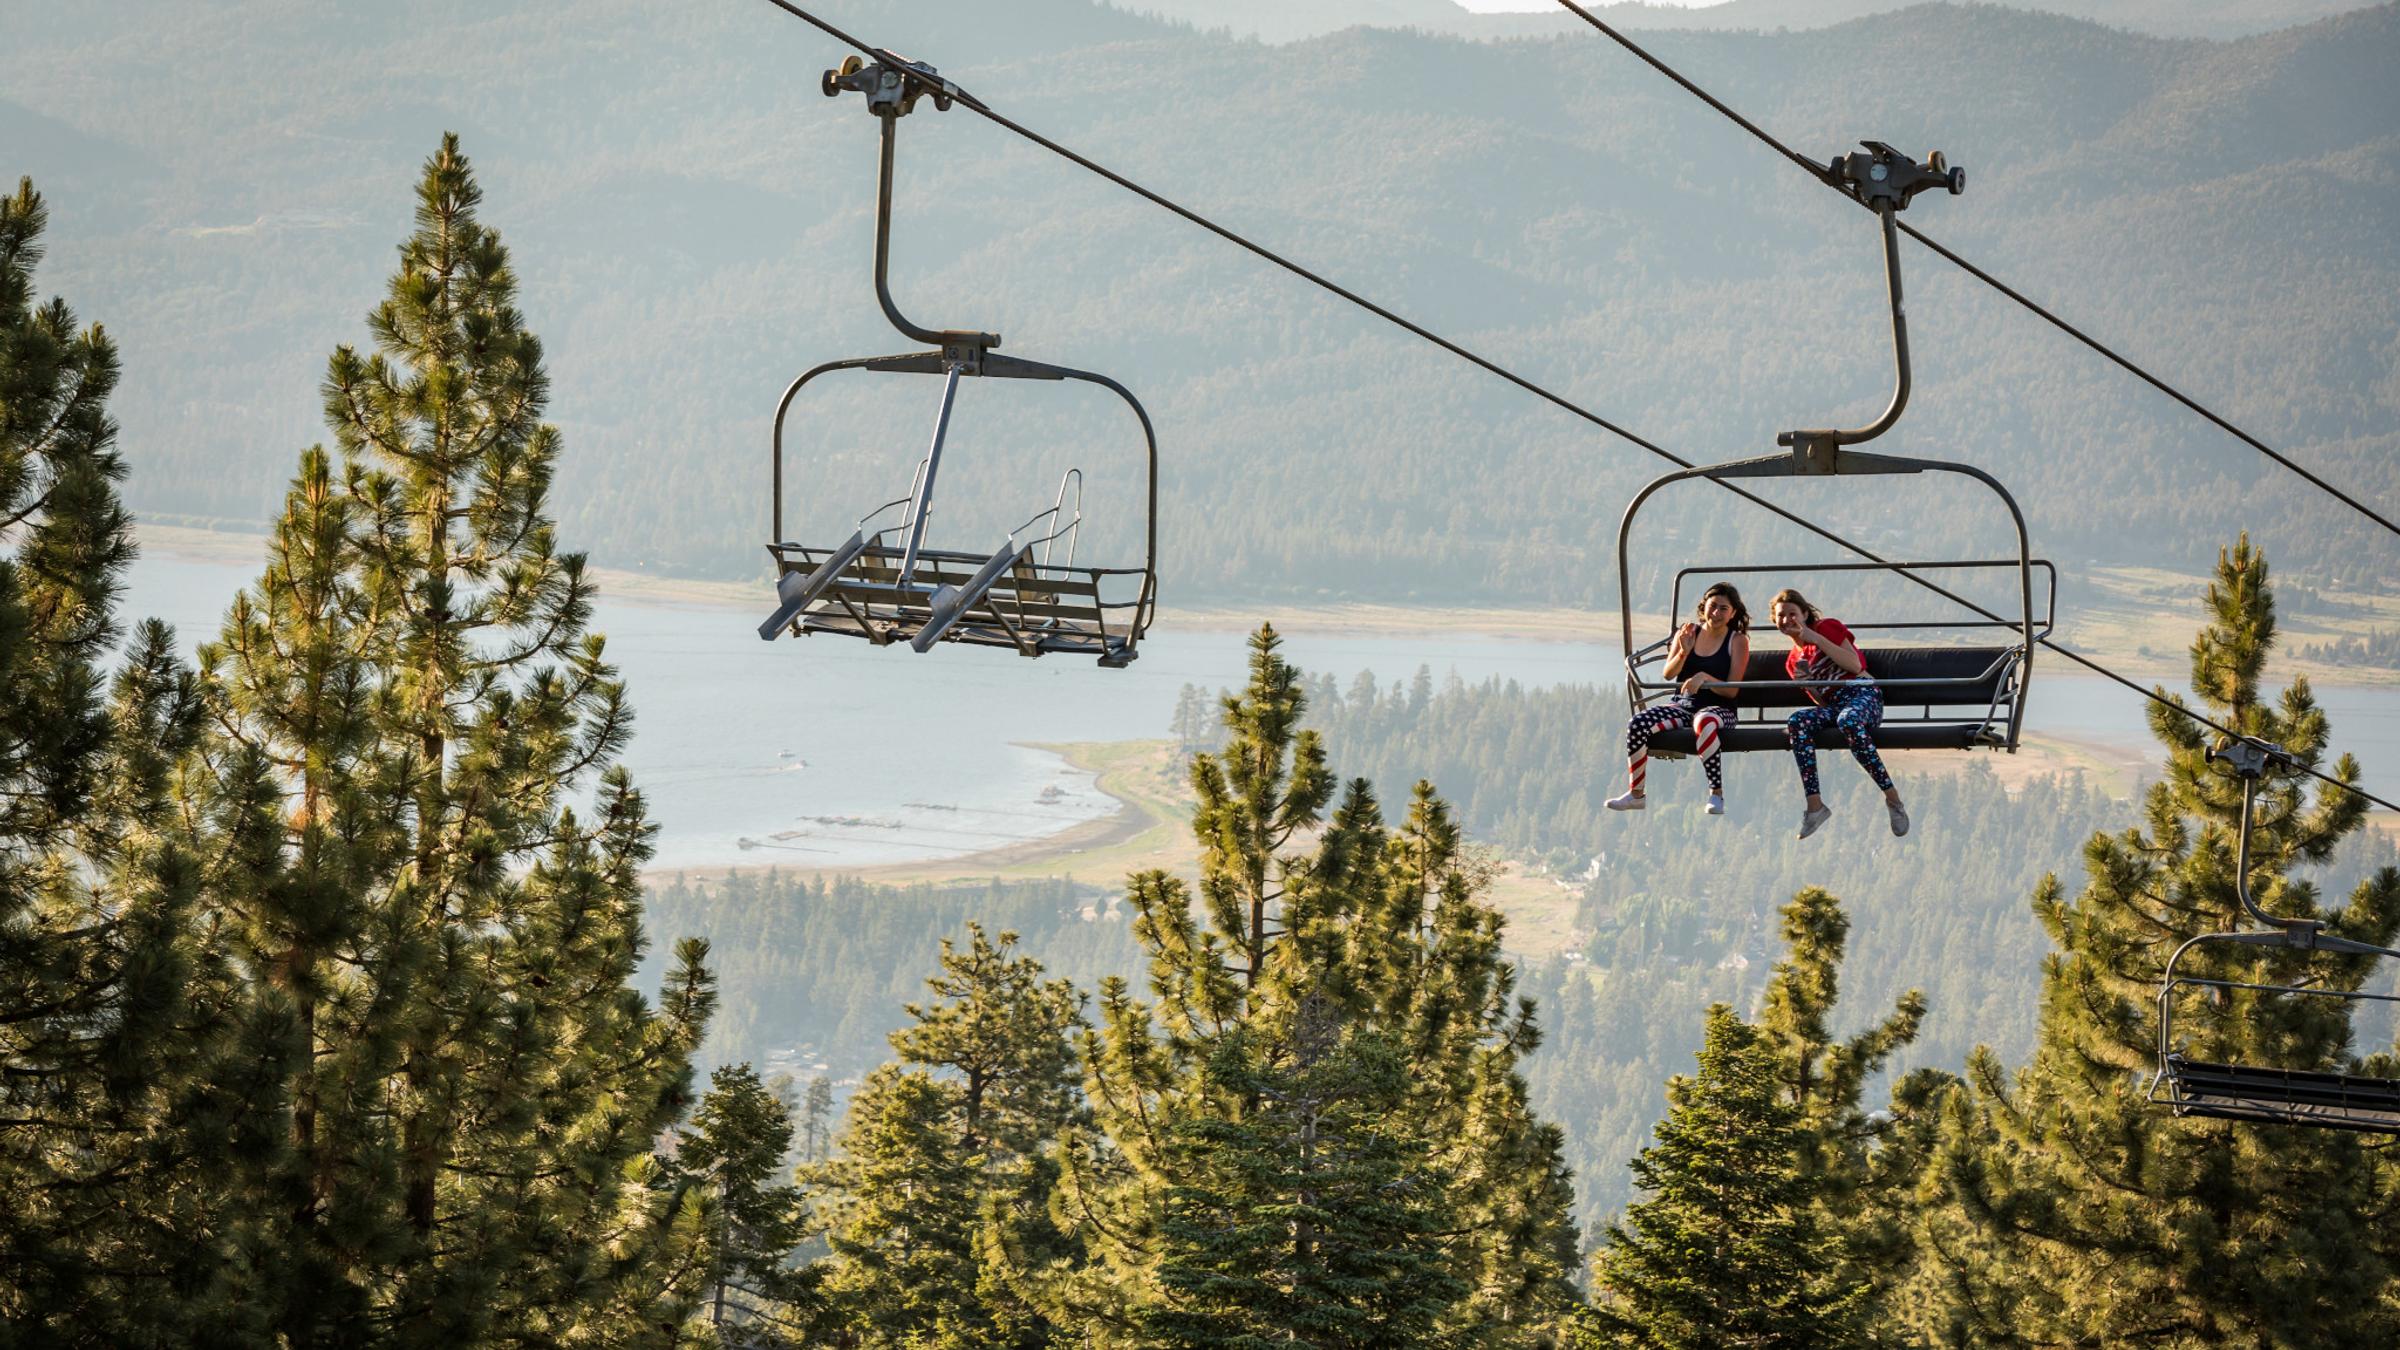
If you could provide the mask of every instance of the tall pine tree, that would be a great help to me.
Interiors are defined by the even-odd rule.
[[[783,1179],[795,1132],[787,1106],[747,1063],[717,1068],[711,1075],[710,1088],[681,1132],[675,1159],[676,1170],[714,1192],[717,1241],[717,1270],[710,1320],[722,1324],[727,1307],[776,1316],[777,1306],[808,1301],[808,1282],[790,1268],[787,1259],[806,1237],[800,1190]]]
[[[1784,1100],[1798,1113],[1798,1171],[1824,1232],[1840,1239],[1827,1256],[1846,1263],[1835,1275],[1844,1287],[1865,1290],[1854,1320],[1863,1344],[1901,1343],[1891,1307],[1913,1259],[1913,1196],[1935,1131],[1939,1100],[1954,1079],[1934,1069],[1917,1070],[1892,1087],[1890,1109],[1872,1114],[1863,1109],[1864,1088],[1895,1054],[1914,1040],[1927,1008],[1921,992],[1908,990],[1881,1022],[1845,1039],[1831,1033],[1851,924],[1834,895],[1809,886],[1780,912],[1784,948],[1764,991],[1755,1030],[1775,1062]]]
[[[1858,1343],[1857,1320],[1867,1287],[1823,1222],[1817,1201],[1824,1181],[1802,1165],[1812,1142],[1803,1110],[1791,1099],[1778,1054],[1765,1037],[1722,1004],[1710,1008],[1696,1073],[1669,1084],[1669,1113],[1632,1167],[1644,1195],[1609,1232],[1596,1262],[1592,1318],[1596,1343],[1628,1350],[1835,1350]]]
[[[1249,686],[1224,702],[1224,749],[1194,758],[1195,832],[1202,849],[1198,904],[1180,879],[1154,872],[1130,879],[1138,937],[1151,954],[1149,1003],[1112,979],[1100,991],[1101,1025],[1084,1039],[1084,1076],[1095,1124],[1064,1139],[1057,1217],[1092,1256],[1082,1267],[1015,1265],[1051,1318],[1096,1345],[1169,1346],[1198,1335],[1244,1345],[1276,1322],[1295,1345],[1549,1344],[1563,1329],[1574,1243],[1558,1131],[1533,1117],[1516,1063],[1538,1043],[1531,1008],[1515,998],[1496,913],[1483,903],[1445,807],[1423,786],[1400,830],[1389,830],[1363,780],[1340,792],[1316,735],[1301,726],[1306,696],[1271,627],[1254,634]]]
[[[1047,1214],[1057,1172],[1048,1147],[1080,1112],[1072,1036],[1082,1021],[1082,1001],[1066,980],[1045,980],[1040,962],[1017,952],[1014,932],[991,937],[971,923],[963,950],[945,938],[927,1002],[908,1005],[911,1023],[890,1037],[901,1062],[875,1071],[853,1100],[835,1159],[800,1169],[831,1255],[810,1269],[825,1295],[818,1330],[831,1344],[847,1346],[966,1350],[970,1347],[1036,1347],[1053,1343],[1050,1323],[1023,1300],[1000,1269],[1008,1258],[1076,1262]]]
[[[215,1031],[212,1010],[187,992],[205,979],[209,958],[190,921],[200,869],[169,827],[169,767],[198,731],[198,699],[163,625],[140,624],[112,680],[107,668],[122,632],[113,609],[134,544],[116,486],[125,470],[106,405],[119,377],[115,348],[98,325],[82,329],[63,300],[37,304],[33,278],[47,216],[28,180],[0,201],[0,1067],[0,1324],[38,1340],[136,1341],[187,1337],[196,1327],[180,1315],[179,1292],[206,1277],[191,1189],[198,1170],[220,1160],[221,1135],[176,1132],[178,1120],[223,1123],[211,1108],[245,1089],[238,1072],[211,1082],[198,1074]]]
[[[539,344],[516,307],[516,277],[454,137],[446,137],[419,181],[415,224],[384,302],[368,316],[374,351],[336,350],[322,392],[341,458],[310,450],[275,528],[267,566],[202,655],[211,729],[182,783],[207,857],[210,913],[234,948],[224,996],[248,1029],[241,1053],[276,1077],[251,1108],[271,1142],[227,1171],[217,1205],[233,1260],[218,1291],[232,1325],[297,1344],[372,1339],[451,1345],[495,1337],[637,1345],[672,1341],[708,1279],[706,1198],[670,1187],[649,1148],[689,1098],[689,1058],[714,999],[699,943],[686,944],[655,1011],[629,985],[643,949],[637,874],[652,835],[640,797],[614,759],[631,727],[624,691],[587,624],[593,591],[581,555],[558,550],[546,503],[561,438],[541,420],[549,391]]]
[[[2044,964],[2039,1038],[2031,1060],[2012,1076],[1986,1051],[1970,1062],[1969,1089],[1952,1096],[1936,1158],[1939,1205],[1927,1224],[1928,1338],[1954,1345],[2366,1346],[2400,1344],[2400,1309],[2393,1300],[2400,1213],[2393,1174],[2355,1134],[2174,1117],[2145,1099],[2145,1081],[2157,1064],[2157,990],[2167,958],[2189,936],[2251,927],[2236,898],[2240,783],[2211,771],[2205,730],[2167,708],[2152,709],[2151,728],[2166,750],[2165,777],[2147,793],[2143,826],[2088,842],[2083,889],[2070,899],[2054,877],[2040,886],[2033,905],[2058,950]],[[2207,597],[2210,619],[2192,646],[2192,683],[2208,715],[2244,734],[2280,744],[2314,767],[2324,758],[2332,729],[2302,680],[2270,700],[2259,685],[2276,633],[2267,563],[2245,540],[2221,556]],[[2259,791],[2249,885],[2269,912],[2324,920],[2332,933],[2383,946],[2400,930],[2400,876],[2387,869],[2363,882],[2342,906],[2326,906],[2299,867],[2324,860],[2337,841],[2363,825],[2365,802],[2340,788],[2280,781]],[[2193,1059],[2315,1070],[2351,1065],[2349,1009],[2342,1001],[2239,989],[2186,1002],[2175,1029]],[[2371,972],[2362,959],[2220,943],[2196,950],[2179,971],[2251,984],[2356,989]],[[2356,782],[2358,765],[2345,755],[2330,770],[2342,782]]]

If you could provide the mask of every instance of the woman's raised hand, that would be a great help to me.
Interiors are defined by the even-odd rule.
[[[1677,631],[1673,644],[1675,652],[1688,653],[1694,649],[1699,633],[1698,623],[1686,622]]]

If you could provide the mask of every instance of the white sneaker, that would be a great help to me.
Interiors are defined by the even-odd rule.
[[[1832,815],[1829,806],[1804,810],[1797,837],[1804,839],[1809,837],[1825,824]]]
[[[1714,816],[1721,816],[1726,813],[1724,799],[1721,794],[1710,794],[1706,800],[1705,813]]]
[[[1904,837],[1908,834],[1911,824],[1910,819],[1903,805],[1895,803],[1887,805],[1891,832],[1896,837]]]
[[[1624,811],[1634,811],[1646,809],[1646,798],[1644,794],[1629,791],[1618,796],[1606,800],[1604,804],[1609,810]]]

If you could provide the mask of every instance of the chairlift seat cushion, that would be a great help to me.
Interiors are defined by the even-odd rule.
[[[2163,1068],[2172,1090],[2171,1104],[2177,1114],[2400,1134],[2400,1082],[2357,1075],[2199,1062],[2171,1055]]]
[[[1999,733],[1985,719],[1996,701],[2012,687],[2015,647],[1882,647],[1861,645],[1868,669],[1882,691],[1888,718],[1895,712],[1927,711],[1938,721],[1887,721],[1874,734],[1879,748],[1897,750],[1962,750],[1995,744]],[[1789,749],[1783,711],[1811,705],[1809,691],[1795,687],[1744,688],[1730,713],[1738,720],[1722,729],[1721,744],[1726,752],[1757,752]],[[1782,647],[1752,651],[1744,681],[1787,680]],[[1686,756],[1696,753],[1694,732],[1687,728],[1656,733],[1651,742],[1652,752]],[[1836,727],[1820,728],[1814,739],[1821,750],[1847,746],[1847,734]],[[1754,646],[1762,646],[1775,635],[1753,633]],[[1771,716],[1745,715],[1745,710],[1779,710]]]

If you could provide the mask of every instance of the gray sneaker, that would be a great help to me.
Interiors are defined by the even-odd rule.
[[[1832,814],[1828,806],[1804,810],[1801,820],[1798,837],[1804,839],[1812,835],[1829,820]]]
[[[1908,834],[1911,823],[1905,807],[1899,803],[1887,804],[1891,832],[1896,837],[1904,837]]]

